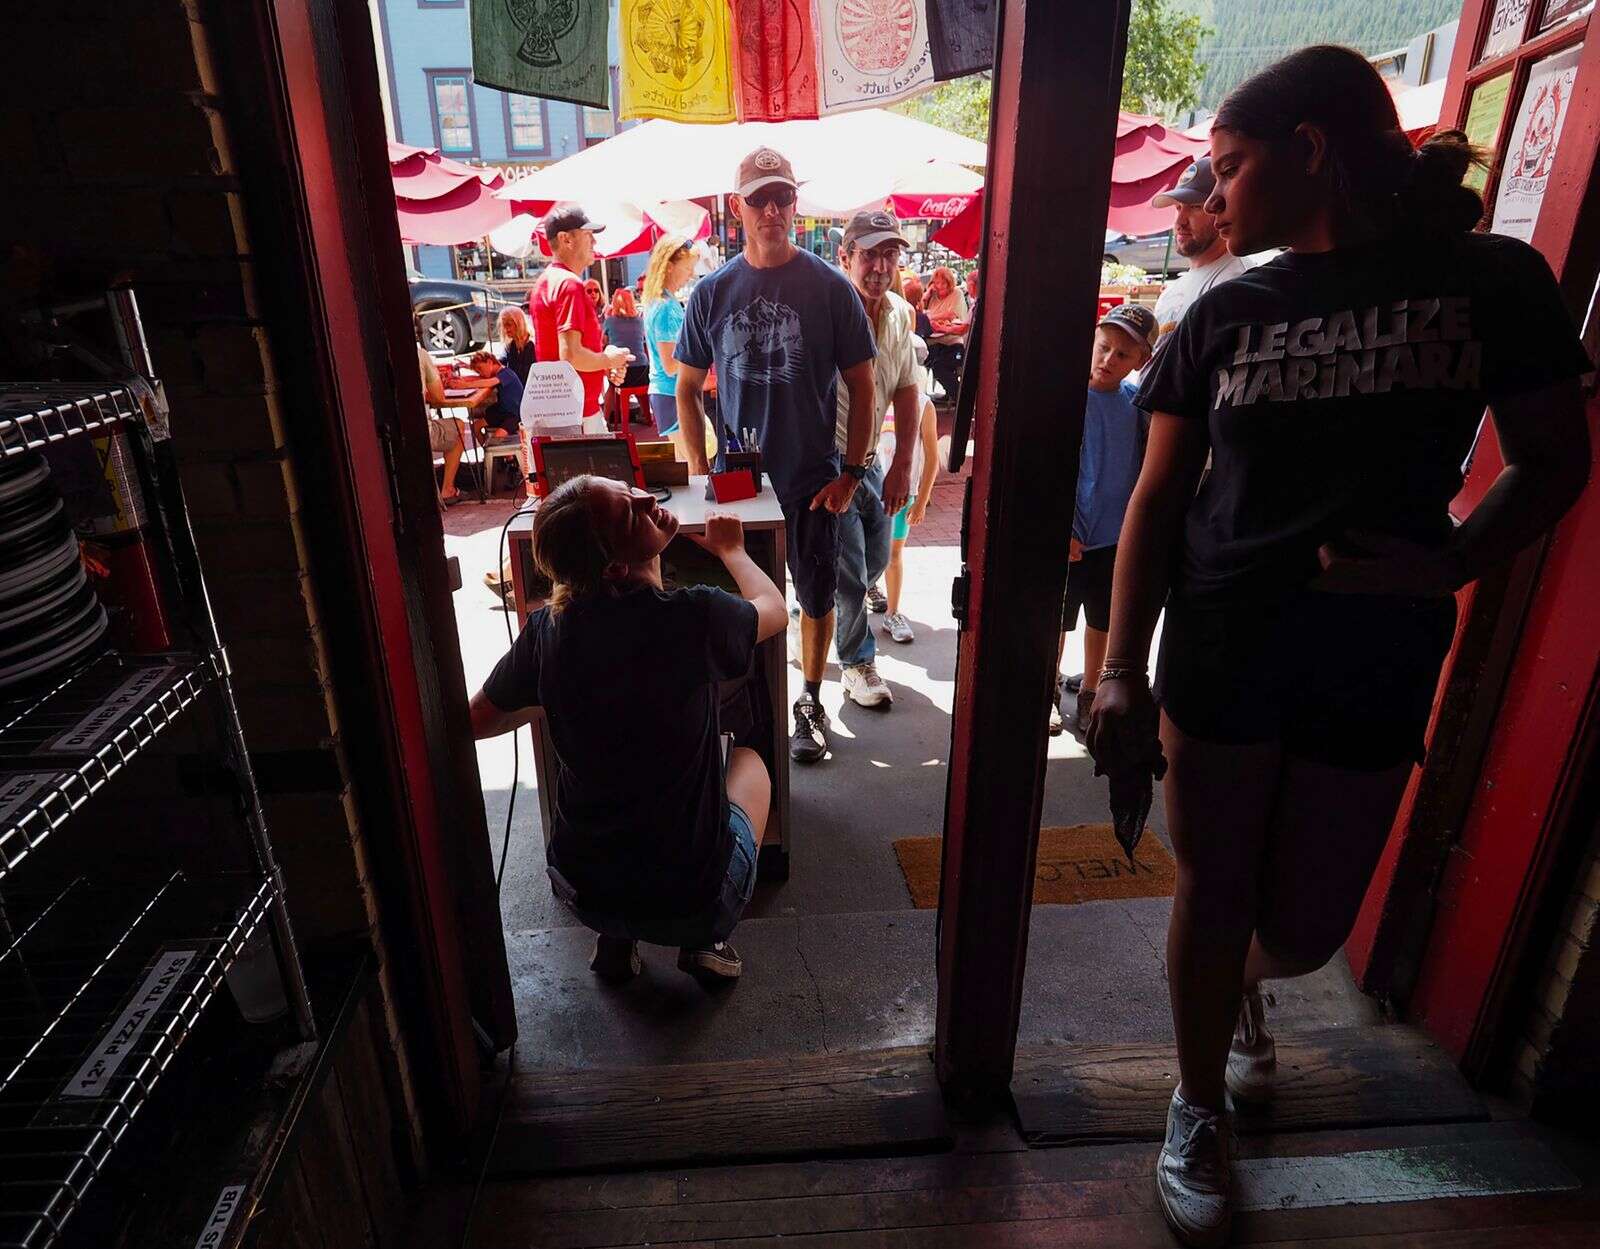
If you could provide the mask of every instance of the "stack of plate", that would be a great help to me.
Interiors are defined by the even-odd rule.
[[[0,690],[39,682],[101,648],[109,623],[104,609],[86,578],[80,559],[78,540],[51,476],[48,464],[34,452],[0,459]]]

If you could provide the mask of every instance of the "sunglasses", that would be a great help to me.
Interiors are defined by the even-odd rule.
[[[764,211],[768,206],[775,206],[779,208],[787,208],[796,202],[796,191],[792,186],[774,185],[757,190],[744,198],[745,203],[758,212]]]

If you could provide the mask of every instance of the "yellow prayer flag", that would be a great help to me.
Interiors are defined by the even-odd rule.
[[[729,8],[726,0],[621,0],[620,15],[621,117],[659,117],[693,123],[723,123],[735,120],[731,73]]]

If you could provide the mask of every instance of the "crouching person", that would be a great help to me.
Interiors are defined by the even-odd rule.
[[[750,672],[757,643],[785,630],[784,595],[747,555],[739,519],[713,515],[696,542],[722,561],[740,596],[706,585],[668,591],[662,585],[659,557],[679,525],[650,493],[607,479],[583,476],[563,484],[545,500],[533,522],[532,556],[554,588],[471,702],[473,733],[479,739],[515,730],[543,707],[558,764],[547,860],[553,890],[597,936],[591,969],[604,978],[626,979],[641,970],[637,942],[679,947],[678,967],[698,976],[731,980],[741,975],[742,962],[728,940],[754,891],[757,856],[770,801],[770,777],[756,752],[736,747],[724,758],[718,727],[717,683]]]

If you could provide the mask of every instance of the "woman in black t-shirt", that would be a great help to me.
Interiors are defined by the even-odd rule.
[[[1546,262],[1521,241],[1471,232],[1483,215],[1480,197],[1460,184],[1474,155],[1461,132],[1445,131],[1413,151],[1380,76],[1353,50],[1315,46],[1293,55],[1239,86],[1218,112],[1211,139],[1216,188],[1207,204],[1234,255],[1284,247],[1284,255],[1199,298],[1145,377],[1137,405],[1153,414],[1143,471],[1126,516],[1115,576],[1109,647],[1087,740],[1098,765],[1114,777],[1148,776],[1165,747],[1167,821],[1180,869],[1168,941],[1168,970],[1181,1073],[1156,1174],[1164,1214],[1186,1244],[1218,1244],[1228,1231],[1226,1088],[1242,1101],[1269,1096],[1275,1063],[1259,982],[1313,972],[1336,954],[1348,935],[1423,742],[1440,668],[1455,631],[1453,592],[1545,534],[1582,491],[1590,458],[1577,378],[1591,368]],[[1454,528],[1447,511],[1486,404],[1507,466],[1468,520]],[[1155,692],[1145,682],[1151,637],[1166,606]]]

